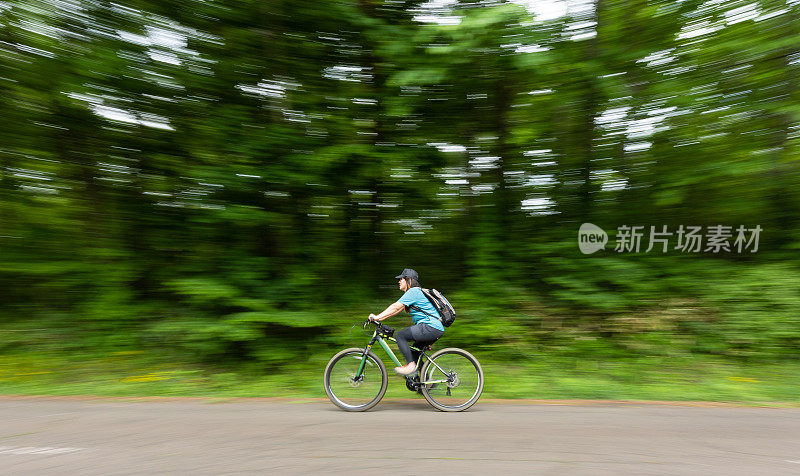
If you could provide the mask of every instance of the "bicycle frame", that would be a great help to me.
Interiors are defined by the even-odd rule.
[[[392,337],[385,337],[380,334],[376,328],[369,342],[365,348],[358,370],[355,377],[356,379],[361,377],[367,360],[367,356],[373,345],[378,342],[392,361],[398,366],[403,366],[386,342],[388,340],[396,343],[396,339]],[[450,375],[446,371],[428,357],[422,349],[410,345],[411,349],[421,352],[416,368],[421,369],[423,357],[435,366],[445,375]],[[447,379],[441,380],[421,381],[420,384],[448,383]]]

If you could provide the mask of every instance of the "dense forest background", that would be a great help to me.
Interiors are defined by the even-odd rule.
[[[174,2],[81,0],[19,1],[0,1],[0,353],[57,355],[138,351],[191,362],[278,373],[310,355],[324,354],[348,341],[350,326],[398,298],[394,276],[407,266],[419,270],[423,286],[444,290],[460,314],[447,343],[469,348],[488,361],[513,363],[555,354],[602,360],[648,356],[706,355],[739,362],[797,361],[800,356],[800,211],[800,2],[793,0],[729,1],[577,0],[518,1],[392,0],[314,1],[183,0]],[[578,228],[590,222],[610,233],[606,249],[585,256],[578,248]],[[642,249],[614,248],[618,229],[643,225]],[[698,251],[677,247],[679,227],[701,226],[704,241]],[[710,226],[730,226],[729,250],[708,248]],[[736,251],[739,226],[760,230],[758,246]],[[651,226],[672,232],[666,252],[659,243],[646,253]]]

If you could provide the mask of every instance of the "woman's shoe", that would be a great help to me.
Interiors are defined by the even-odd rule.
[[[395,367],[394,370],[397,373],[401,375],[409,375],[415,371],[416,371],[416,362],[412,362],[402,367]]]

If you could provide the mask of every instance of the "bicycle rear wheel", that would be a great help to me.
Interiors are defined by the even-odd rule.
[[[422,395],[433,406],[442,411],[462,411],[471,407],[479,398],[482,392],[484,384],[484,377],[482,367],[476,358],[467,351],[456,348],[446,348],[434,353],[424,365],[421,374],[423,384],[421,388]]]
[[[347,411],[365,411],[376,405],[385,394],[388,384],[388,375],[384,364],[372,351],[368,352],[362,375],[356,379],[356,375],[364,354],[364,349],[354,348],[349,348],[338,353],[330,360],[325,369],[323,379],[325,390],[332,403]]]

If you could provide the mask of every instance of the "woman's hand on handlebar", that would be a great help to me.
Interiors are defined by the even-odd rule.
[[[374,324],[379,327],[381,326],[381,322],[380,321],[375,314],[370,314],[364,324],[363,326],[365,330],[370,324]]]

